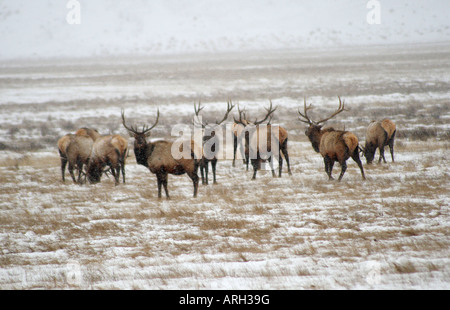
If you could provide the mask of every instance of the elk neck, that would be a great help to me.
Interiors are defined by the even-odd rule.
[[[331,127],[328,127],[322,130],[322,127],[317,125],[310,125],[310,126],[306,131],[305,133],[308,137],[315,151],[318,153],[320,152],[319,147],[320,149],[320,143],[322,138],[324,134],[328,132],[335,131],[335,129]]]

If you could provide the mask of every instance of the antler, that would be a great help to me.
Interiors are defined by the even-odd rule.
[[[307,116],[307,112],[310,108],[311,110],[311,104],[307,107],[306,103],[306,99],[304,97],[304,113],[303,115],[300,111],[300,109],[298,109],[298,114],[305,119],[306,119],[306,121],[299,118],[300,121],[308,124],[312,124],[314,122]]]
[[[199,102],[197,107],[195,103],[194,102],[194,107],[195,115],[198,116],[199,112],[205,107],[203,106],[202,108],[200,101]]]
[[[344,111],[345,111],[344,101],[341,101],[341,99],[338,95],[339,101],[339,106],[338,108],[333,114],[326,118],[319,121],[314,121],[309,118],[307,114],[307,111],[311,109],[311,103],[308,107],[306,104],[306,99],[304,99],[304,114],[301,113],[299,108],[298,110],[298,114],[303,118],[307,120],[306,121],[300,118],[298,119],[303,122],[311,125],[312,124],[318,125],[332,118],[338,114]]]
[[[344,103],[338,95],[339,101],[339,106],[337,110],[330,116],[326,118],[316,122],[316,124],[319,124],[324,122],[332,118],[338,114],[344,111]]]
[[[258,125],[262,123],[268,119],[270,115],[274,113],[274,112],[277,108],[278,107],[272,108],[272,104],[271,100],[269,100],[270,102],[269,108],[265,108],[265,109],[267,112],[266,117],[265,115],[264,119],[260,120],[261,121],[255,120],[253,123],[256,125]]]
[[[222,120],[218,122],[216,119],[216,124],[219,125],[222,123],[228,118],[229,114],[235,106],[230,99],[229,101],[228,99],[227,104],[227,109],[225,114]]]
[[[203,106],[202,108],[200,101],[197,106],[194,101],[194,110],[195,114],[194,119],[192,122],[192,123],[195,127],[200,126],[203,128],[207,127],[205,126],[207,125],[203,122],[199,122],[199,112],[205,107]]]
[[[126,124],[124,112],[124,109],[121,110],[122,123],[125,128],[129,131],[135,134],[144,134],[148,132],[154,128],[157,124],[159,119],[160,113],[159,114],[159,109],[158,107],[157,113],[157,117],[155,122],[151,127],[144,125],[142,131],[138,131],[137,126],[136,127],[130,126],[132,127],[128,127]]]
[[[242,124],[244,126],[248,125],[247,124],[247,122],[245,112],[245,108],[241,110],[238,103],[238,109],[239,117],[238,121],[234,116],[234,122],[237,124]]]

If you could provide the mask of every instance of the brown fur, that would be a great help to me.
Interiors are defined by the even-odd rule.
[[[311,105],[307,106],[305,98],[304,103],[304,109],[303,114],[299,108],[298,113],[300,116],[299,120],[309,125],[308,129],[304,132],[309,139],[315,151],[321,154],[324,159],[325,170],[330,180],[332,177],[332,171],[334,163],[337,161],[341,164],[341,172],[339,177],[339,181],[341,180],[347,168],[346,160],[350,157],[357,163],[360,169],[363,179],[365,179],[364,170],[359,155],[359,149],[358,140],[356,136],[350,132],[346,131],[335,130],[333,127],[322,129],[321,124],[334,117],[345,110],[345,105],[339,96],[339,105],[337,110],[329,116],[318,121],[311,120],[307,113],[311,108]]]
[[[381,121],[381,127],[387,132],[388,140],[392,138],[392,136],[396,130],[396,126],[393,122],[388,119],[385,119]]]
[[[92,183],[100,182],[104,167],[108,165],[115,179],[115,184],[119,184],[120,171],[122,171],[123,183],[125,183],[125,164],[128,148],[128,141],[123,137],[119,135],[110,135],[106,136],[103,136],[97,139],[93,144],[87,171],[88,180]]]
[[[346,131],[335,130],[332,128],[321,129],[321,126],[311,124],[305,133],[308,137],[312,144],[314,149],[321,154],[324,159],[325,166],[325,170],[329,177],[329,179],[332,179],[332,169],[335,161],[339,162],[341,166],[341,173],[339,177],[339,182],[342,178],[347,168],[346,161],[350,156],[357,163],[361,171],[362,178],[365,179],[364,171],[359,157],[358,144],[358,139],[353,133]]]
[[[383,159],[384,162],[386,162],[384,155],[384,148],[387,144],[390,149],[392,161],[394,162],[394,142],[396,130],[396,126],[391,120],[385,119],[381,121],[374,121],[370,123],[366,131],[366,140],[364,150],[364,155],[368,164],[371,163],[375,155],[376,149],[378,148],[380,153],[379,162]]]
[[[141,131],[139,131],[135,128],[126,126],[124,111],[122,111],[122,121],[123,125],[135,139],[134,144],[134,155],[135,153],[137,163],[146,167],[157,177],[158,191],[158,198],[161,198],[161,188],[164,187],[167,199],[169,196],[167,185],[168,181],[168,174],[180,175],[186,173],[192,179],[194,187],[194,192],[193,197],[197,196],[199,178],[197,174],[199,159],[196,158],[201,158],[202,152],[198,153],[198,149],[195,147],[195,143],[191,140],[190,149],[191,158],[185,159],[175,159],[172,155],[172,142],[165,141],[147,142],[146,137],[150,136],[150,130],[155,127],[158,122],[159,116],[159,112],[155,123],[153,126],[145,128]],[[181,148],[183,144],[179,147]]]
[[[86,136],[86,135],[92,138],[93,141],[101,137],[101,136],[96,129],[92,129],[84,127],[79,129],[75,132],[75,135],[79,135]]]
[[[197,197],[198,183],[199,179],[197,173],[199,160],[194,158],[194,154],[201,159],[201,151],[199,152],[191,140],[191,158],[185,159],[186,158],[175,159],[172,155],[172,142],[164,141],[157,141],[155,142],[147,142],[146,149],[146,164],[144,164],[151,172],[157,176],[158,186],[158,198],[161,198],[161,188],[163,185],[167,198],[170,198],[167,186],[168,174],[181,175],[185,173],[193,180],[194,188],[194,192],[193,196]],[[180,146],[180,152],[182,152],[183,143]],[[135,153],[137,151],[135,147]]]
[[[217,184],[216,177],[216,168],[218,160],[218,154],[220,150],[220,138],[219,136],[222,132],[222,123],[226,121],[230,113],[235,106],[230,100],[228,100],[226,112],[221,120],[216,119],[215,123],[207,124],[199,119],[199,112],[204,109],[200,104],[196,105],[194,103],[194,110],[195,114],[193,123],[196,128],[202,128],[202,141],[203,155],[200,160],[199,165],[203,185],[208,185],[208,180],[209,164],[211,164],[213,179],[213,184]],[[234,130],[233,130],[235,135],[238,133]]]
[[[288,139],[288,134],[286,129],[280,126],[279,127],[279,137],[278,139],[281,145],[283,143]]]
[[[59,139],[57,143],[58,149],[60,156],[61,161],[61,165],[62,181],[65,182],[65,168],[68,162],[67,150],[71,142],[75,141],[77,136],[90,137],[94,141],[101,136],[100,135],[97,130],[93,129],[85,128],[80,128],[73,134],[67,134]],[[71,149],[74,154],[71,153],[72,163],[70,163],[68,168],[74,182],[77,182],[73,174],[73,170],[74,168],[78,170],[78,166],[74,160],[78,155],[82,159],[87,151],[88,150],[81,150],[79,151],[85,154],[77,154],[77,147],[72,146]],[[81,182],[80,175],[81,177],[81,172],[79,169],[79,178],[78,183]],[[84,161],[82,165],[87,164],[87,161]]]
[[[67,164],[68,161],[67,156],[67,149],[74,135],[72,134],[66,134],[66,135],[60,138],[57,143],[58,151],[60,156],[61,164],[62,181],[65,182],[65,168]],[[73,178],[74,182],[76,182],[74,175]],[[74,173],[72,172],[71,176]]]
[[[249,144],[246,148],[246,158],[250,157],[248,153],[250,150],[253,154],[257,154],[257,158],[251,160],[254,171],[252,179],[255,179],[257,171],[261,166],[261,162],[267,159],[271,165],[272,175],[275,176],[272,161],[274,156],[278,156],[279,164],[279,177],[281,177],[283,160],[282,155],[285,157],[288,167],[288,174],[291,175],[289,157],[287,147],[288,135],[286,129],[280,126],[276,125],[258,125],[250,133]],[[278,145],[278,154],[273,154],[271,142],[276,142]],[[260,137],[260,129],[267,131],[267,138]],[[259,150],[270,152],[270,157],[264,156],[264,154],[260,154]],[[275,136],[276,129],[278,132],[278,136]],[[277,128],[274,130],[271,128]]]
[[[88,136],[74,135],[70,135],[70,142],[66,149],[66,153],[68,164],[69,164],[68,169],[70,174],[75,182],[81,184],[81,175],[83,170],[83,166],[88,163],[93,143],[93,140]],[[73,172],[74,168],[78,170],[78,178],[76,181]]]
[[[239,146],[241,155],[246,158],[243,159],[245,165],[248,172],[249,158],[249,151],[257,152],[257,158],[252,160],[252,165],[254,169],[254,173],[252,179],[255,179],[257,170],[260,169],[261,163],[263,159],[261,158],[258,150],[262,149],[271,152],[270,139],[271,141],[271,125],[267,125],[268,131],[268,136],[266,141],[259,141],[259,122],[256,122],[256,130],[252,128],[249,130],[254,123],[248,121],[242,117],[245,113],[243,111],[239,111],[240,118],[238,122],[235,118],[235,122],[233,125],[234,143],[233,168],[235,165],[235,160],[238,146]],[[281,154],[282,153],[286,161],[288,169],[288,174],[292,175],[290,164],[287,144],[288,140],[288,134],[286,129],[277,125],[279,136],[274,138],[278,141],[279,147],[278,159],[279,161],[279,177],[281,177],[283,161]],[[269,109],[266,109],[267,113],[265,119],[275,111],[270,104]],[[272,163],[272,155],[269,159],[272,169],[272,174],[275,176]],[[253,149],[250,149],[249,145],[253,145]],[[254,136],[251,139],[250,136]]]

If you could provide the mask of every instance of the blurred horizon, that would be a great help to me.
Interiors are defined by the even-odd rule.
[[[2,44],[0,51],[0,60],[17,59],[35,59],[123,55],[160,55],[205,52],[210,53],[255,50],[282,49],[298,49],[415,43],[450,42],[450,2],[445,0],[423,1],[419,0],[377,1],[380,5],[380,24],[370,24],[366,18],[373,8],[367,7],[369,1],[335,0],[312,1],[284,0],[239,1],[235,0],[151,0],[114,1],[100,0],[89,1],[78,0],[80,7],[80,24],[69,24],[66,19],[71,10],[67,6],[70,0],[40,0],[36,1],[16,0],[0,1],[0,36]]]

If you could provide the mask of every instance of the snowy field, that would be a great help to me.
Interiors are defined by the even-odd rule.
[[[449,145],[450,141],[450,45],[423,44],[419,45],[323,50],[295,50],[158,57],[111,57],[58,61],[1,62],[0,70],[0,289],[402,289],[450,289]],[[289,148],[293,176],[288,176],[285,168],[281,178],[273,178],[268,170],[259,172],[254,182],[241,163],[233,168],[230,160],[218,161],[218,185],[200,185],[198,198],[192,198],[192,184],[187,176],[169,176],[170,200],[157,198],[156,178],[142,166],[137,165],[132,150],[126,163],[127,182],[115,187],[112,178],[103,178],[101,184],[78,186],[68,179],[62,184],[56,140],[64,134],[85,126],[97,128],[101,134],[117,133],[129,137],[121,124],[120,111],[124,107],[130,122],[141,125],[153,123],[157,107],[161,113],[160,122],[152,132],[152,138],[175,139],[170,135],[173,124],[190,124],[194,101],[205,105],[204,114],[212,120],[223,113],[228,99],[245,106],[253,117],[261,117],[270,100],[278,107],[272,122],[283,125],[289,132]],[[392,163],[386,147],[388,164],[365,165],[367,180],[363,182],[356,164],[350,158],[347,171],[341,183],[327,180],[321,156],[314,152],[304,133],[305,125],[297,120],[297,109],[302,106],[304,97],[313,105],[312,116],[318,118],[328,116],[338,105],[338,94],[345,102],[348,110],[329,121],[328,125],[354,132],[364,145],[365,129],[372,119],[391,118],[397,125],[396,162]],[[333,170],[336,177],[340,170],[338,163]]]

